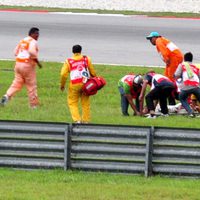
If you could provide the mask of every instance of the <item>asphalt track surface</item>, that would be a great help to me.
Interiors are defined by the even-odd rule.
[[[142,16],[104,15],[82,14],[43,13],[35,12],[4,12],[0,11],[0,59],[14,59],[13,50],[19,40],[26,36],[30,27],[35,26],[40,27],[40,36],[39,40],[40,54],[40,60],[47,61],[56,61],[63,62],[66,58],[71,56],[71,47],[75,44],[81,44],[83,47],[83,54],[91,56],[94,63],[99,63],[125,65],[160,66],[163,66],[164,64],[155,49],[145,37],[147,35],[152,31],[157,31],[162,35],[172,40],[183,52],[191,51],[194,55],[194,62],[200,63],[200,39],[199,34],[200,20],[196,19],[159,18]]]

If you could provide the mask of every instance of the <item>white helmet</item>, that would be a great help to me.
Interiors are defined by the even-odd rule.
[[[143,77],[140,75],[136,75],[133,82],[136,84],[138,84],[138,85],[143,83]]]

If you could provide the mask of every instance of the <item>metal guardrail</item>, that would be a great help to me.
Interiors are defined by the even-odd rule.
[[[153,146],[153,154],[152,158],[153,172],[155,174],[159,173],[160,174],[187,175],[200,176],[200,130],[182,129],[173,129],[159,128],[155,128],[154,136],[153,141],[154,139]]]
[[[146,142],[146,137],[148,130],[148,128],[117,126],[93,125],[95,126],[87,125],[81,125],[77,126],[72,126],[71,143],[71,168],[73,169],[96,170],[118,172],[137,173],[144,173],[145,169]]]
[[[0,166],[6,167],[25,168],[66,168],[65,159],[66,149],[65,151],[68,129],[67,131],[68,126],[65,124],[57,124],[35,123],[11,122],[0,122]]]
[[[77,124],[57,123],[6,121],[0,121],[0,167],[29,168],[44,168],[48,169],[55,168],[61,168],[65,170],[70,169],[77,169],[93,171],[103,171],[146,174],[144,176],[149,176],[156,174],[200,176],[200,130],[163,128],[155,127],[143,127],[127,126],[105,125]]]

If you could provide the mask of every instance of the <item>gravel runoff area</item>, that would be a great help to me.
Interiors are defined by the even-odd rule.
[[[31,0],[33,1],[25,0],[0,0],[0,5],[24,6],[29,6],[52,7],[69,8],[90,9],[113,10],[126,10],[141,11],[164,12],[186,12],[199,13],[200,11],[200,0],[91,0],[75,0],[77,1],[71,0]]]

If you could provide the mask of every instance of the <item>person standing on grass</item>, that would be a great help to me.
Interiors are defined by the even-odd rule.
[[[11,85],[4,96],[2,98],[0,104],[4,106],[15,94],[17,92],[21,90],[24,85],[25,85],[28,92],[28,96],[29,100],[30,108],[36,108],[39,104],[38,96],[37,91],[36,70],[36,65],[38,65],[40,69],[42,66],[39,61],[38,58],[38,53],[39,49],[38,46],[37,41],[39,37],[39,29],[35,27],[32,27],[29,31],[28,36],[21,40],[15,49],[14,54],[15,52],[16,62],[14,70],[15,72],[15,77]]]
[[[167,98],[169,97],[175,88],[175,84],[167,77],[163,76],[165,75],[158,74],[153,71],[149,71],[145,76],[143,81],[142,90],[139,97],[140,105],[140,110],[143,110],[143,105],[145,92],[148,84],[149,85],[151,86],[150,92],[145,96],[147,108],[150,114],[148,117],[149,118],[156,118],[155,111],[155,101],[158,101],[160,105],[161,109],[161,112],[163,116],[168,116]]]
[[[190,52],[189,52],[184,55],[184,62],[178,66],[178,67],[174,75],[175,79],[182,78],[182,82],[183,82],[179,96],[179,99],[182,105],[186,110],[188,113],[190,117],[195,117],[194,111],[193,110],[190,106],[187,100],[190,95],[193,94],[194,94],[196,98],[200,103],[200,69],[192,63],[193,59],[193,54]]]
[[[151,44],[155,46],[158,52],[161,56],[162,60],[164,61],[166,65],[164,75],[170,79],[171,81],[175,81],[174,76],[174,74],[179,64],[182,63],[183,59],[183,54],[179,48],[172,42],[168,39],[162,36],[157,32],[152,32],[145,38],[148,40],[150,40]],[[175,100],[171,95],[169,98],[169,104],[171,105],[175,105]]]
[[[125,116],[129,116],[128,110],[129,104],[133,110],[135,116],[136,115],[140,115],[139,97],[142,87],[142,85],[143,79],[141,75],[128,74],[121,78],[118,83],[118,89],[121,96],[121,106],[122,114]],[[133,99],[135,99],[135,103],[134,104]]]
[[[68,95],[67,100],[68,104],[71,114],[72,118],[75,123],[88,123],[90,120],[90,97],[82,92],[82,88],[84,83],[85,78],[84,74],[89,72],[88,76],[92,76],[92,77],[96,76],[96,73],[92,64],[91,59],[91,58],[87,56],[83,56],[81,53],[83,48],[79,45],[75,45],[72,47],[72,51],[73,55],[72,58],[69,58],[65,61],[63,66],[61,70],[60,89],[62,91],[64,91],[67,78],[70,73],[70,81],[68,89]],[[80,115],[79,110],[79,100],[81,101],[82,109],[82,115]]]

